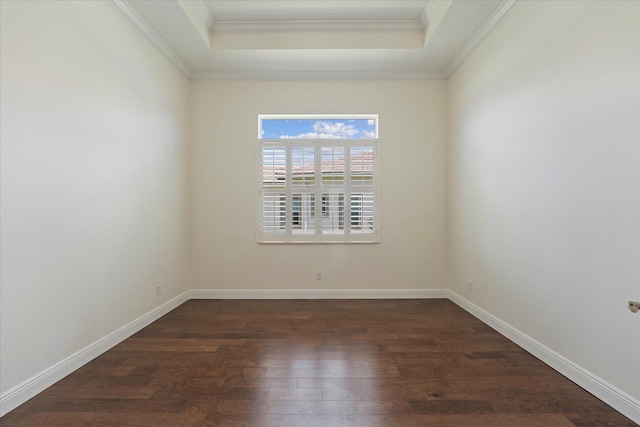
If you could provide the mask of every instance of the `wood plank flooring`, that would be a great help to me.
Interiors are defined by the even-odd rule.
[[[447,300],[191,300],[152,324],[0,419],[2,426],[275,426],[279,427],[348,426],[632,426],[637,425]]]

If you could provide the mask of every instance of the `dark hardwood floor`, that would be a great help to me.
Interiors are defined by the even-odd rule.
[[[301,426],[600,426],[631,426],[635,424],[449,301],[437,300],[193,300],[192,299],[0,419],[2,426]]]

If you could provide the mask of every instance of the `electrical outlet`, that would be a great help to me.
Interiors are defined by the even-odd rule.
[[[473,290],[473,284],[470,280],[467,284],[467,286],[468,292],[472,292]]]
[[[162,286],[160,285],[156,285],[156,295],[158,296],[162,295]]]
[[[316,280],[322,280],[322,273],[321,271],[317,271],[316,274]]]

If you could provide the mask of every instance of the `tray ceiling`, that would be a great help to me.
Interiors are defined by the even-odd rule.
[[[139,26],[158,49],[191,78],[397,78],[444,77],[450,73],[509,8],[514,0],[398,0],[394,1],[336,0],[245,0],[111,0]]]

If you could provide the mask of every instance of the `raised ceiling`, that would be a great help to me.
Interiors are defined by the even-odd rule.
[[[111,0],[138,25],[161,52],[191,78],[248,78],[404,78],[443,77],[451,73],[510,6],[514,0],[329,0]]]

